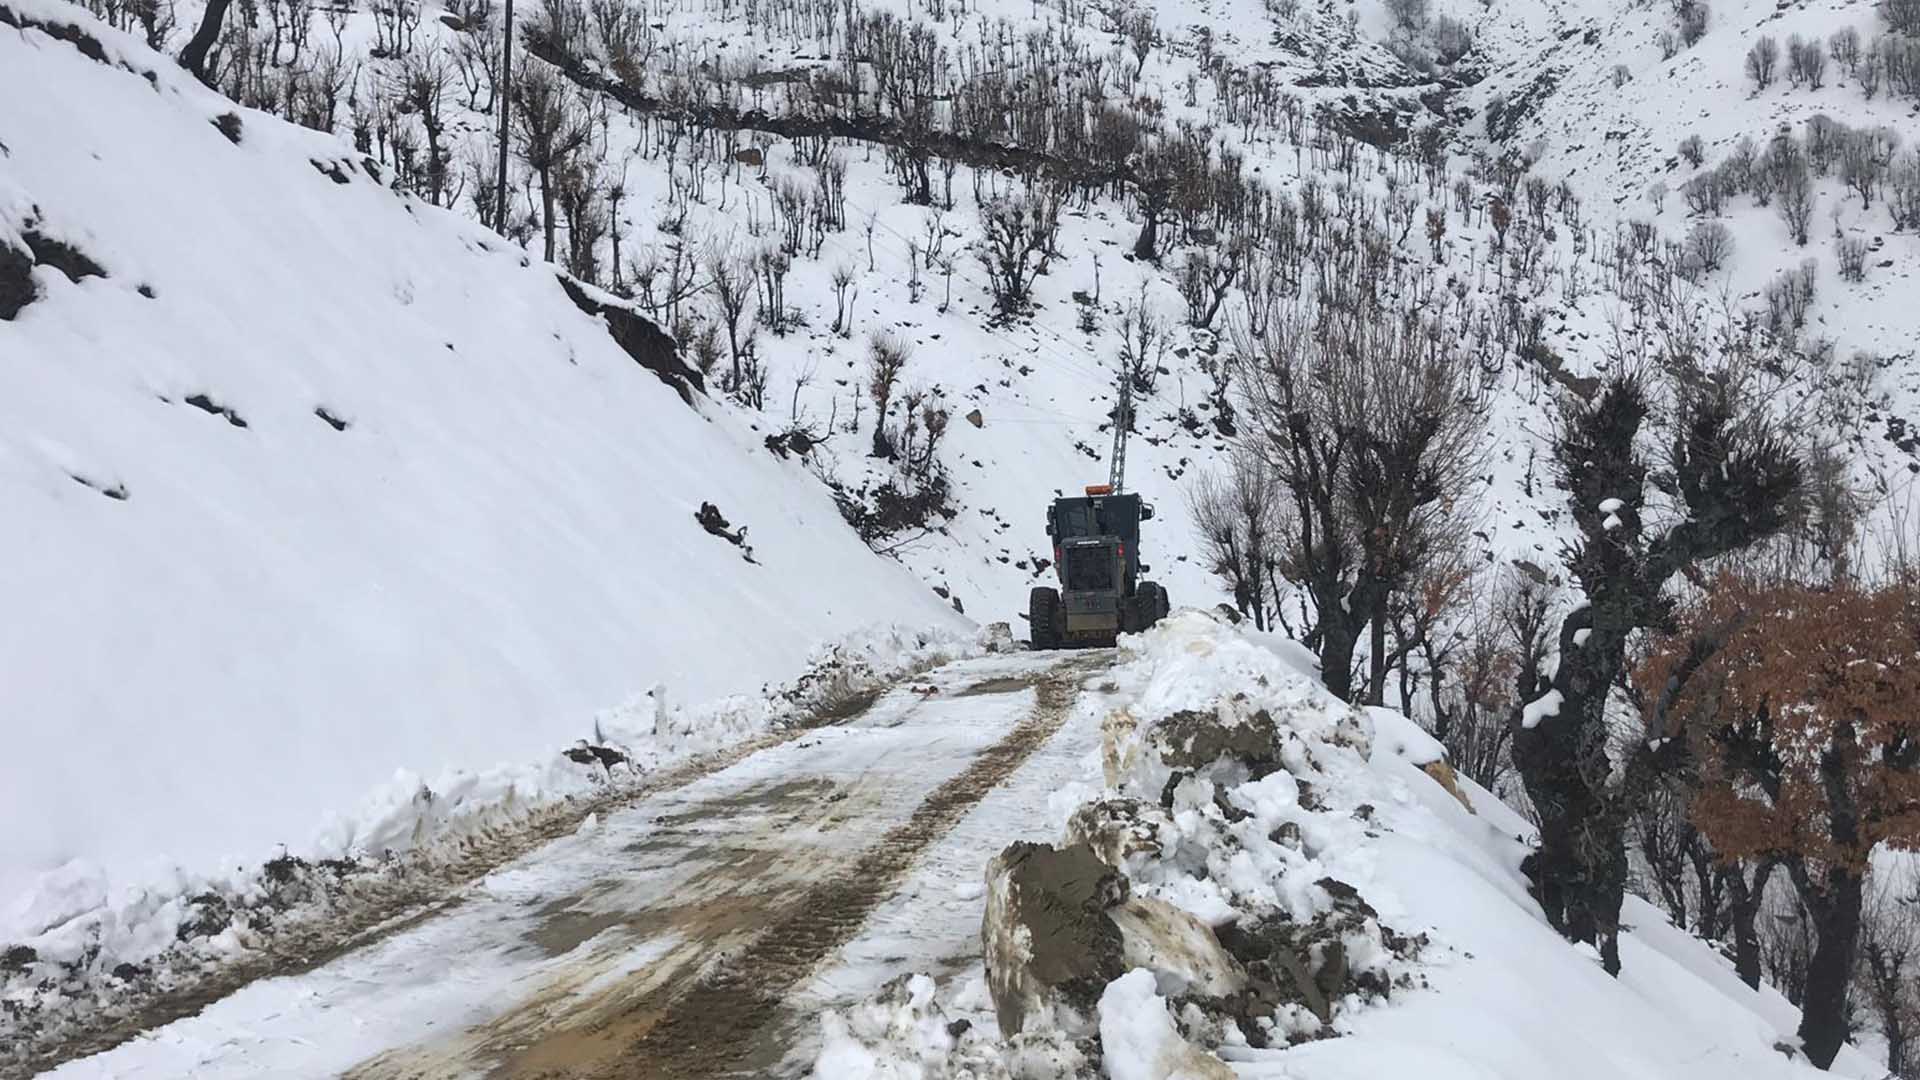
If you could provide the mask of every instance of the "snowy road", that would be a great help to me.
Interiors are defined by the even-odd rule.
[[[620,809],[484,878],[436,914],[305,974],[258,981],[201,1012],[54,1072],[57,1077],[192,1076],[515,1077],[696,1077],[797,1075],[809,1061],[820,1007],[857,1000],[897,973],[957,969],[977,954],[982,868],[1006,842],[1047,832],[1048,797],[1079,774],[1099,743],[1099,709],[1081,700],[1084,682],[1107,664],[1109,653],[995,656],[949,666],[895,689],[858,716],[759,752],[731,766]]]

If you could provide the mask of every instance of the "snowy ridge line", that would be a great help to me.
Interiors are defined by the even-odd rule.
[[[834,724],[860,712],[891,685],[957,659],[1001,650],[1009,643],[994,627],[973,635],[894,627],[852,633],[818,650],[801,676],[782,685],[697,706],[672,707],[659,686],[594,719],[595,741],[582,740],[549,760],[497,767],[479,774],[454,769],[428,785],[404,770],[347,826],[337,826],[302,853],[283,852],[250,873],[200,880],[164,895],[151,888],[126,889],[124,895],[17,943],[0,943],[0,1077],[26,1076],[112,1047],[191,1013],[259,978],[310,971],[458,901],[458,892],[489,872],[575,831],[588,818],[689,783],[819,727]],[[385,838],[398,846],[357,846],[329,855],[342,827],[366,841]]]

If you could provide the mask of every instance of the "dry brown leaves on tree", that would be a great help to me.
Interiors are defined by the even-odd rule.
[[[1861,868],[1875,844],[1920,848],[1920,584],[1910,581],[1878,587],[1759,586],[1724,577],[1706,600],[1685,613],[1680,632],[1667,639],[1638,674],[1642,687],[1674,692],[1664,734],[1688,737],[1701,773],[1692,815],[1723,858],[1783,853]],[[1688,678],[1687,669],[1701,639],[1723,639]]]

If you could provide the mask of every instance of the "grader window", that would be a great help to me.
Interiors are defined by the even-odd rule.
[[[1067,552],[1065,579],[1066,588],[1071,591],[1096,590],[1107,590],[1113,587],[1114,556],[1111,548],[1103,546]]]

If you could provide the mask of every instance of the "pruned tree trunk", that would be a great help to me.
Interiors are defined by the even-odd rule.
[[[202,82],[211,85],[205,66],[207,55],[220,36],[225,14],[232,0],[209,0],[195,33],[182,51],[180,59],[183,66]]]
[[[1320,625],[1321,630],[1320,653],[1323,683],[1329,692],[1342,701],[1352,701],[1354,692],[1352,675],[1353,657],[1357,647],[1359,626],[1350,624],[1351,620],[1340,617],[1337,611],[1331,613],[1323,609]]]
[[[555,196],[550,168],[539,170],[542,204],[542,223],[544,243],[544,260],[550,264],[554,261],[556,253]]]
[[[1864,899],[1864,869],[1844,862],[1823,862],[1816,877],[1803,858],[1787,864],[1794,885],[1809,913],[1815,932],[1815,948],[1808,967],[1800,1036],[1809,1059],[1823,1070],[1831,1065],[1848,1034],[1848,997],[1861,934]],[[1858,848],[1862,835],[1860,810],[1849,782],[1861,766],[1857,734],[1851,722],[1843,722],[1819,757],[1818,775],[1827,796],[1827,827],[1832,840],[1849,848]]]
[[[1749,988],[1758,989],[1762,978],[1762,957],[1756,924],[1764,899],[1767,882],[1778,864],[1772,859],[1761,859],[1756,866],[1753,879],[1749,884],[1743,866],[1733,866],[1727,877],[1727,889],[1730,899],[1728,914],[1734,936],[1736,973]]]
[[[1808,967],[1799,1035],[1810,1062],[1823,1069],[1830,1067],[1848,1036],[1848,995],[1861,928],[1864,885],[1860,876],[1842,867],[1830,867],[1815,881],[1807,875],[1796,875],[1796,884],[1808,883],[1801,891],[1814,923],[1816,946]]]
[[[1375,606],[1369,625],[1369,677],[1364,703],[1373,706],[1383,706],[1387,670],[1386,623],[1386,599],[1384,594]]]

